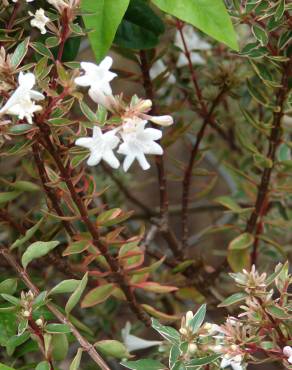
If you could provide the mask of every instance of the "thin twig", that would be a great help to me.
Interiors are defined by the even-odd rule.
[[[215,109],[219,103],[226,92],[226,87],[223,87],[214,100],[209,110],[205,101],[204,100],[202,92],[198,82],[197,76],[191,60],[191,55],[186,42],[183,31],[183,23],[178,20],[177,23],[177,28],[180,34],[183,45],[185,55],[187,59],[192,82],[194,87],[195,92],[199,103],[200,109],[199,115],[203,118],[203,122],[199,131],[197,135],[196,140],[191,152],[188,164],[185,171],[183,182],[182,207],[182,242],[183,248],[187,246],[188,234],[188,213],[189,195],[192,175],[192,171],[195,161],[197,155],[199,150],[200,144],[204,136],[208,124],[216,125],[213,118],[213,113]]]
[[[130,308],[145,325],[150,326],[151,324],[150,318],[137,302],[135,294],[131,287],[129,285],[121,267],[118,262],[109,252],[108,248],[100,239],[99,230],[90,219],[86,205],[76,190],[71,178],[71,173],[70,169],[65,167],[50,138],[50,129],[42,120],[42,116],[38,116],[37,123],[43,135],[43,139],[46,144],[46,148],[54,160],[60,172],[62,179],[66,184],[72,198],[79,211],[83,223],[85,224],[93,239],[92,241],[94,246],[100,251],[106,260],[113,274],[113,278],[123,291],[127,299]]]
[[[78,341],[83,350],[92,358],[94,362],[98,364],[102,370],[111,370],[105,362],[97,352],[93,345],[88,342],[80,333],[70,321],[67,317],[62,314],[52,303],[46,303],[47,308],[55,315],[60,322],[69,326],[72,333]],[[1,246],[0,252],[7,261],[12,268],[17,272],[24,283],[32,292],[36,297],[40,293],[39,289],[34,285],[30,278],[28,274],[19,264],[14,257],[7,248]]]
[[[264,169],[258,189],[254,210],[247,222],[246,228],[246,232],[254,234],[257,228],[258,220],[262,218],[267,207],[265,206],[268,202],[268,196],[271,177],[275,164],[276,153],[280,143],[281,143],[282,130],[281,123],[284,112],[284,106],[289,90],[289,78],[291,74],[291,67],[292,63],[291,60],[283,66],[283,72],[281,86],[278,91],[276,99],[276,105],[279,109],[274,112],[273,121],[273,127],[269,139],[269,145],[268,152],[266,156],[271,162],[272,166]],[[257,259],[257,255],[256,251],[257,247],[255,244],[252,252],[253,262],[255,264]],[[255,243],[258,240],[255,237]]]

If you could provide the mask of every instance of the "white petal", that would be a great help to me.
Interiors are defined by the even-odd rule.
[[[103,137],[102,130],[99,128],[101,127],[95,126],[93,128],[93,132],[92,136],[93,140],[102,140],[102,135]]]
[[[134,156],[130,154],[128,154],[125,158],[123,164],[123,168],[126,173],[134,161],[135,160],[135,156]]]
[[[153,141],[152,142],[148,144],[146,149],[144,151],[145,154],[160,155],[164,154],[163,153],[163,148],[158,144]]]
[[[223,369],[228,366],[229,366],[231,362],[230,359],[223,358],[221,362],[220,367]]]
[[[45,96],[41,93],[37,91],[33,90],[32,89],[29,93],[31,99],[38,101],[41,100],[45,99]]]
[[[101,63],[98,65],[102,68],[108,70],[111,68],[113,61],[113,60],[110,56],[106,56],[108,57],[105,57]]]
[[[139,163],[143,170],[148,170],[150,167],[150,165],[146,159],[145,155],[142,152],[136,156],[137,159]]]
[[[112,168],[116,169],[120,166],[120,162],[119,161],[115,156],[112,150],[107,150],[103,153],[102,158],[103,160],[109,164]]]
[[[75,141],[75,145],[83,147],[90,149],[92,147],[93,143],[93,139],[91,138],[83,137],[85,138],[79,138]]]
[[[104,93],[104,92],[99,89],[93,88],[91,87],[88,92],[89,94],[89,95],[94,102],[103,106],[106,108],[109,106],[109,100],[108,102],[107,97]]]
[[[159,140],[162,136],[162,131],[157,129],[151,128],[146,128],[143,132],[143,137],[145,134],[145,139],[150,140],[155,140],[153,141]]]
[[[87,164],[90,166],[94,166],[100,163],[101,159],[102,159],[101,154],[101,153],[96,152],[98,151],[95,151],[91,152],[90,156],[87,161]]]
[[[33,73],[27,73],[25,74],[22,72],[21,71],[18,77],[18,81],[20,86],[25,88],[29,90],[35,85],[35,77]]]
[[[77,84],[77,85],[85,87],[86,86],[90,86],[92,82],[92,80],[88,75],[85,75],[77,77],[74,79],[75,84]]]
[[[90,74],[92,73],[96,73],[96,72],[98,69],[96,64],[89,62],[81,62],[80,64],[82,69],[86,72]]]
[[[242,363],[236,362],[231,362],[231,366],[233,370],[243,370],[243,368],[241,364]]]

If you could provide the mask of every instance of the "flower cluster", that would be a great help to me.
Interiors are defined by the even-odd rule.
[[[96,166],[102,159],[113,168],[118,168],[121,164],[113,152],[117,147],[117,153],[124,155],[123,170],[127,171],[136,159],[144,171],[149,169],[150,165],[144,155],[163,155],[163,149],[156,141],[162,138],[162,131],[151,127],[146,127],[148,120],[161,126],[168,126],[172,124],[173,120],[171,116],[151,116],[148,113],[153,103],[149,100],[143,100],[134,96],[129,105],[125,104],[120,97],[113,96],[110,83],[117,75],[110,71],[112,64],[112,58],[107,57],[98,65],[87,62],[82,62],[81,66],[85,73],[81,76],[74,79],[76,84],[83,87],[89,87],[88,94],[95,103],[101,105],[112,113],[118,115],[121,121],[120,125],[103,133],[100,127],[94,126],[92,137],[85,137],[76,139],[76,145],[84,147],[90,150],[90,156],[87,162],[89,166]]]
[[[44,95],[37,91],[33,90],[35,83],[35,77],[33,73],[26,73],[20,72],[18,79],[19,86],[17,88],[7,101],[5,105],[0,109],[0,116],[5,114],[17,116],[20,119],[26,119],[28,123],[32,124],[32,118],[35,112],[39,111],[43,108],[39,105],[35,105],[35,101],[43,100],[45,98]]]

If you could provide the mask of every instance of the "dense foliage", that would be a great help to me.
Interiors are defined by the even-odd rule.
[[[243,370],[263,367],[267,369],[292,368],[291,279],[288,260],[291,253],[291,147],[292,107],[291,92],[292,74],[291,47],[292,5],[289,0],[71,0],[2,0],[0,7],[0,226],[0,370],[112,369],[157,370],[226,369]]]

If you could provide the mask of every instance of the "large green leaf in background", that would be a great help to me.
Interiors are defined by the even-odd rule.
[[[111,45],[118,27],[127,9],[130,0],[81,0],[81,7],[83,12],[94,13],[89,15],[83,15],[85,26],[93,31],[89,33],[89,38],[92,49],[98,62],[101,61],[106,54]]]
[[[114,41],[114,43],[123,48],[138,49],[145,49],[154,48],[159,42],[159,37],[165,30],[164,23],[159,17],[144,0],[131,0],[123,20],[119,26]]]
[[[174,16],[186,22],[191,24],[210,36],[219,41],[224,43],[233,49],[238,50],[238,45],[235,32],[232,23],[225,6],[223,0],[151,0],[155,5],[165,12]]]

